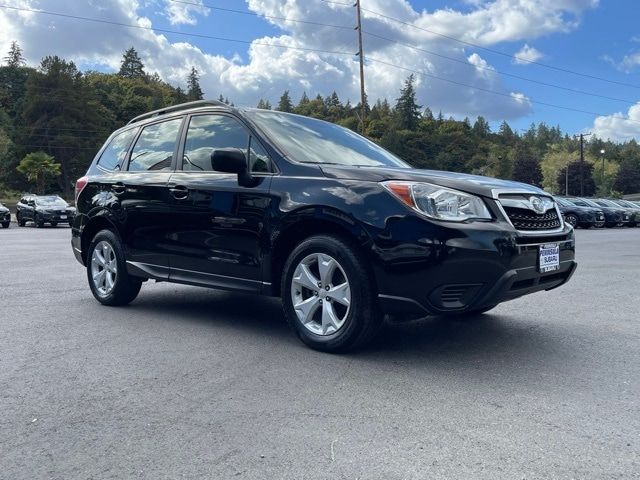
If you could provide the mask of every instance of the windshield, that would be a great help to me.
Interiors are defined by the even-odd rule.
[[[613,202],[608,200],[607,200],[600,199],[595,201],[598,205],[606,207],[615,208],[620,208],[620,206]]]
[[[36,204],[43,206],[67,206],[67,202],[61,198],[57,196],[45,196],[41,197],[36,197]]]
[[[246,110],[248,115],[283,151],[287,157],[296,162],[329,165],[342,165],[346,166],[410,168],[407,164],[389,152],[349,129],[327,122],[302,116],[264,110]]]
[[[555,199],[557,203],[561,205],[562,206],[568,207],[572,206],[572,204],[566,200],[561,198],[557,198],[557,196]]]
[[[572,198],[567,200],[568,201],[574,205],[578,206],[587,207],[591,207],[595,206],[597,207],[599,206],[595,205],[589,203],[585,200],[574,198]]]

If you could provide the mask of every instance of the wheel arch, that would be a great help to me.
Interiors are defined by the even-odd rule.
[[[97,215],[89,219],[82,230],[81,237],[81,248],[83,264],[86,265],[87,261],[87,253],[89,245],[91,241],[100,230],[109,230],[119,237],[120,237],[119,231],[114,222],[105,215]]]
[[[270,269],[266,276],[271,284],[271,295],[280,296],[280,281],[284,265],[287,259],[296,246],[309,237],[326,234],[338,237],[356,248],[366,252],[367,248],[372,242],[371,237],[363,227],[349,216],[334,209],[318,208],[311,210],[300,211],[290,215],[284,220],[280,229],[273,240],[270,253]]]

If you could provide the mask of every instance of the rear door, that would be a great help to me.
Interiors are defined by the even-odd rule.
[[[145,125],[140,131],[131,147],[125,171],[111,173],[111,192],[117,200],[117,210],[112,210],[119,218],[128,261],[130,266],[157,277],[168,277],[168,241],[167,236],[170,229],[167,222],[170,216],[171,203],[168,188],[169,179],[174,168],[179,136],[184,117],[180,116]]]
[[[170,182],[173,206],[171,226],[171,243],[176,252],[170,257],[170,279],[184,282],[251,291],[258,291],[262,286],[262,259],[268,213],[272,203],[269,191],[273,169],[272,163],[265,149],[240,120],[233,116],[221,112],[191,115],[185,128],[184,148],[181,152],[181,161]],[[237,175],[212,171],[211,155],[216,148],[231,148],[243,149],[249,157],[250,169],[255,181],[251,187],[239,186]]]

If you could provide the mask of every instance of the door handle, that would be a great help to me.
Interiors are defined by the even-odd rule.
[[[120,182],[118,182],[114,184],[113,183],[112,188],[113,192],[117,195],[124,193],[126,188],[124,184]]]
[[[180,185],[169,185],[169,190],[171,194],[175,199],[182,200],[186,199],[189,195],[189,191],[187,187]]]

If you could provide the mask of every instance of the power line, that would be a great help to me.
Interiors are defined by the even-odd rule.
[[[418,75],[469,88],[476,90],[501,96],[516,100],[513,95],[464,83],[452,80],[442,77],[420,71],[397,65],[370,57],[366,57],[367,60],[414,73]],[[581,113],[596,116],[609,116],[611,115],[579,109],[571,107],[563,106],[535,100],[527,99],[530,103],[548,107]],[[612,115],[613,117],[621,120],[640,124],[639,120]]]
[[[311,52],[349,56],[354,57],[353,52],[337,51],[333,51],[320,49],[277,44],[228,38],[202,34],[184,32],[140,25],[129,24],[113,21],[49,11],[32,9],[23,7],[17,7],[0,4],[0,8],[17,11],[28,12],[58,17],[92,22],[130,28],[152,31],[162,33],[178,35],[189,37],[200,38],[237,43],[252,45],[257,45],[270,47]]]
[[[370,9],[363,8],[361,10],[369,13],[394,22],[444,38],[472,47],[495,54],[514,59],[519,61],[562,72],[591,79],[633,88],[640,89],[640,85],[632,84],[580,72],[532,60],[519,56],[510,54],[503,51],[486,47],[445,34],[415,25],[415,24],[398,19]],[[327,0],[319,0],[325,3],[347,6],[351,6],[351,4]]]
[[[466,67],[483,70],[529,82],[541,85],[575,93],[590,96],[626,103],[630,105],[634,105],[638,102],[608,96],[582,90],[565,87],[559,85],[541,81],[518,75],[498,70],[491,67],[487,67],[478,65],[474,65],[469,62],[421,48],[413,45],[391,39],[371,32],[363,31],[366,35],[377,38],[434,56],[465,65]]]
[[[305,24],[326,27],[349,30],[354,28],[350,26],[347,26],[323,23],[277,16],[262,14],[254,12],[234,9],[224,7],[220,7],[202,3],[203,4],[182,0],[169,0],[169,1],[180,4],[191,5],[197,7],[205,8],[211,10],[247,15],[262,18],[276,20],[281,20],[289,22]]]

